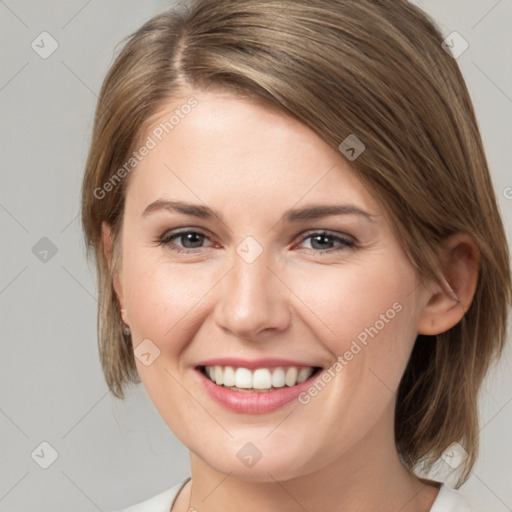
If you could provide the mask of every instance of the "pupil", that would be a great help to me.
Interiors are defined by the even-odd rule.
[[[185,240],[194,244],[194,242],[199,242],[199,246],[203,236],[197,233],[189,233],[185,235]],[[197,246],[192,246],[194,247],[187,247],[190,248],[194,248]],[[195,237],[195,241],[194,239]]]
[[[312,243],[316,241],[320,241],[320,248],[325,248],[325,245],[322,245],[322,242],[327,242],[328,245],[330,241],[328,236],[324,235],[318,235],[314,237],[313,236]]]

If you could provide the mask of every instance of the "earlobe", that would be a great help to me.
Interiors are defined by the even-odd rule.
[[[111,236],[111,226],[103,220],[102,225],[102,238],[103,252],[109,268],[112,269],[113,249],[113,244]],[[113,276],[113,286],[117,296],[120,307],[121,315],[125,324],[129,325],[127,320],[122,287],[120,281],[118,271]]]
[[[480,254],[478,247],[472,238],[462,233],[457,233],[448,238],[443,245],[443,273],[445,280],[442,286],[436,283],[431,283],[430,287],[426,288],[428,295],[427,302],[422,312],[418,325],[418,334],[434,335],[447,331],[461,320],[469,308],[473,299],[478,281]]]

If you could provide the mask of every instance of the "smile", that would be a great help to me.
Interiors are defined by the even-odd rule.
[[[213,366],[205,366],[201,367],[204,375],[211,381],[218,385],[234,391],[245,392],[264,392],[273,391],[285,387],[292,387],[304,382],[321,369],[318,367],[297,367],[293,366],[287,367],[265,368],[250,369],[242,367],[224,366],[217,365]]]
[[[323,368],[318,366],[308,366],[293,364],[289,362],[274,360],[265,364],[264,360],[247,362],[234,360],[228,361],[218,361],[200,364],[195,367],[195,374],[207,395],[214,402],[231,411],[246,414],[260,414],[269,413],[295,401],[301,392],[305,391],[320,374]]]

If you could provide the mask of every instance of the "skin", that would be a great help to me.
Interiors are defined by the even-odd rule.
[[[271,106],[234,96],[230,92],[190,90],[167,105],[143,137],[193,94],[199,105],[138,164],[127,187],[122,236],[122,264],[114,279],[124,322],[130,326],[135,347],[148,338],[160,349],[160,355],[148,367],[135,358],[144,388],[167,425],[190,451],[192,481],[180,493],[172,511],[185,512],[191,504],[198,511],[375,511],[427,512],[438,494],[437,487],[411,473],[399,459],[394,442],[393,426],[396,392],[418,333],[439,334],[459,322],[472,299],[477,279],[478,250],[470,238],[458,234],[446,241],[446,277],[463,307],[437,283],[419,283],[411,264],[392,231],[382,207],[363,186],[345,158],[304,125]],[[257,415],[234,413],[213,402],[200,385],[194,367],[202,359],[225,356],[248,358],[271,357],[291,358],[327,368],[350,348],[352,341],[397,302],[403,307],[315,398],[305,405],[294,401],[275,411]],[[360,215],[332,216],[286,224],[280,221],[287,208],[339,203],[354,205],[374,216],[371,221]],[[205,205],[222,214],[225,222],[195,217],[163,209],[144,217],[142,213],[150,203],[163,198]],[[191,244],[186,237],[176,237],[165,246],[157,243],[158,238],[177,228],[199,229],[208,235]],[[249,265],[235,249],[248,235],[253,237],[264,251]],[[240,462],[236,452],[249,441],[263,454],[251,469]],[[104,255],[111,261],[112,251],[109,225],[103,224]],[[309,235],[327,229],[330,236],[322,246]],[[354,247],[344,246],[334,237],[344,236],[356,242]],[[191,254],[174,252],[170,246],[191,248]]]

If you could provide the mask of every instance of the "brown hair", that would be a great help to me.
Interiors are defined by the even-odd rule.
[[[306,1],[198,0],[155,16],[130,36],[106,76],[99,97],[82,190],[82,219],[88,251],[94,250],[99,278],[98,332],[101,361],[108,386],[114,395],[122,399],[124,385],[139,381],[130,337],[125,335],[111,276],[120,263],[119,238],[129,174],[100,199],[97,192],[127,160],[151,119],[169,99],[191,88],[216,87],[271,103],[306,124],[335,149],[351,133],[364,143],[366,150],[350,164],[387,210],[396,233],[421,279],[434,279],[443,284],[439,255],[440,242],[449,235],[460,231],[472,237],[480,251],[479,279],[471,306],[457,325],[436,336],[419,335],[399,387],[395,418],[396,445],[403,460],[411,469],[420,463],[428,470],[453,441],[459,442],[469,454],[457,487],[467,479],[478,454],[478,394],[489,365],[500,356],[506,339],[507,317],[512,295],[508,247],[470,97],[455,59],[442,48],[442,36],[431,19],[418,8],[403,0],[310,0]],[[109,270],[100,239],[102,220],[111,224],[114,249],[113,265]]]

